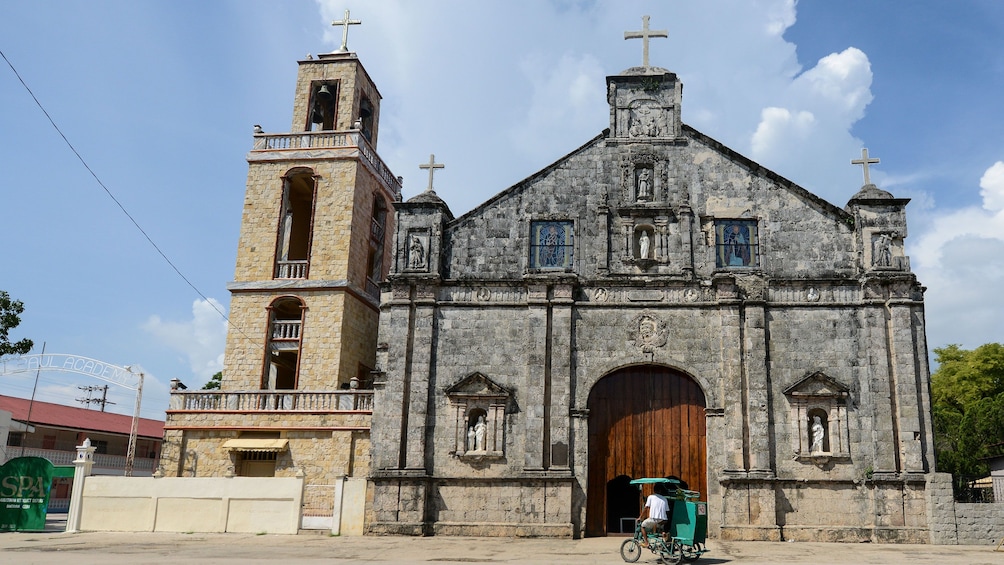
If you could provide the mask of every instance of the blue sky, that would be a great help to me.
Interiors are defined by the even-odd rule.
[[[447,167],[436,175],[436,189],[457,216],[566,154],[608,126],[603,77],[641,63],[641,42],[623,40],[624,31],[640,29],[643,13],[670,37],[651,42],[651,63],[677,73],[684,84],[683,121],[841,207],[862,185],[861,169],[850,165],[864,146],[882,162],[872,167],[872,181],[899,197],[911,198],[906,251],[926,293],[929,347],[1004,342],[1004,107],[1004,3],[990,0],[865,1],[710,0],[701,2],[536,0],[436,1],[397,0],[160,2],[50,1],[0,3],[0,49],[94,174],[79,161],[4,61],[0,61],[0,143],[6,257],[0,268],[0,288],[26,304],[21,324],[11,339],[32,338],[39,352],[74,354],[117,364],[142,366],[147,375],[142,415],[162,419],[171,377],[197,388],[222,367],[227,312],[253,123],[271,132],[289,131],[297,59],[338,48],[342,33],[329,25],[349,8],[363,23],[350,29],[349,48],[357,53],[383,95],[379,152],[396,175],[405,176],[405,198],[424,190],[427,177],[417,167],[432,153]],[[85,393],[76,387],[105,383],[71,374],[42,372],[36,398],[73,405]],[[29,397],[35,374],[0,377],[0,394]],[[111,411],[132,413],[132,391],[110,390]]]

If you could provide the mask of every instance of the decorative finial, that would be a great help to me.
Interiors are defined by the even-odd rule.
[[[428,186],[426,191],[434,193],[433,186],[433,179],[434,173],[436,169],[441,169],[445,168],[445,165],[436,163],[434,154],[430,154],[430,159],[428,164],[420,164],[419,167],[421,169],[429,169],[429,181]]]
[[[864,185],[868,185],[871,184],[869,172],[869,164],[876,164],[880,163],[880,159],[876,158],[869,158],[868,152],[867,148],[862,148],[862,158],[853,160],[852,159],[851,164],[858,165],[863,165]]]
[[[629,39],[640,38],[643,40],[643,67],[649,67],[649,38],[668,38],[668,30],[649,30],[649,22],[650,16],[646,15],[642,17],[643,24],[642,30],[625,32],[625,40]]]
[[[343,20],[337,21],[333,21],[331,26],[342,26],[343,30],[342,43],[340,47],[336,52],[339,53],[348,53],[347,44],[348,29],[350,25],[357,25],[361,24],[361,20],[350,20],[350,10],[346,8]]]

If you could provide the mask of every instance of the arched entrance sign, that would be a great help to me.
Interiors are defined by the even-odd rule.
[[[133,469],[144,378],[145,374],[139,366],[119,366],[97,360],[75,355],[42,353],[34,355],[0,358],[0,376],[36,371],[51,371],[76,373],[98,379],[136,392],[135,408],[132,420],[125,467],[125,476],[131,476]]]

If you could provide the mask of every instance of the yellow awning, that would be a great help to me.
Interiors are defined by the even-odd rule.
[[[988,476],[970,482],[969,484],[970,488],[992,488],[993,484],[992,477]]]
[[[233,451],[249,451],[253,452],[266,451],[282,452],[287,450],[288,446],[288,439],[243,438],[239,439],[231,439],[226,441],[223,445],[224,448]]]

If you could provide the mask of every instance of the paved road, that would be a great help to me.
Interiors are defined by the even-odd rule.
[[[621,564],[618,549],[624,538],[615,537],[572,540],[436,537],[333,537],[314,534],[293,536],[234,534],[97,533],[9,533],[0,533],[0,564],[35,565],[129,565],[282,563],[289,565],[321,563],[334,564],[426,564],[441,565],[478,563],[555,565]],[[721,542],[710,539],[707,553],[696,565],[872,565],[938,564],[943,565],[1004,565],[1004,551],[994,553],[993,546],[939,546],[917,545],[742,542]],[[638,563],[657,564],[653,555],[645,554]]]

